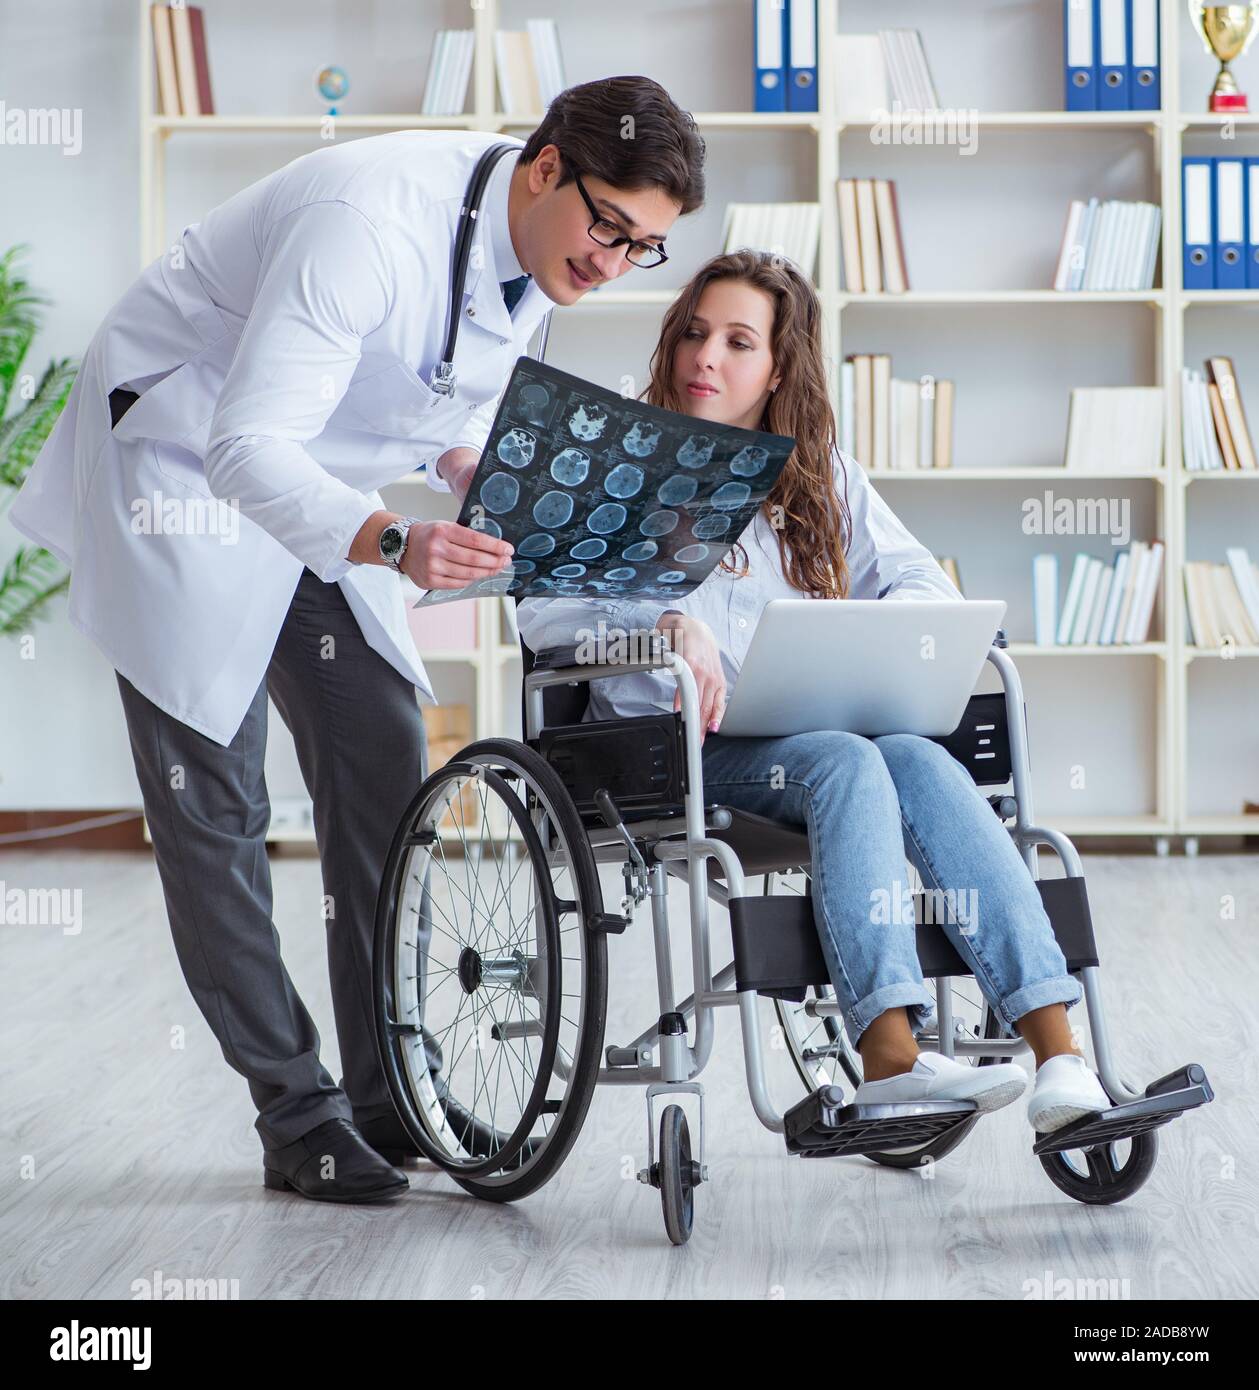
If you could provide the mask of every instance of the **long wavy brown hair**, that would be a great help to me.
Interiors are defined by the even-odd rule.
[[[762,508],[776,530],[784,574],[793,588],[817,598],[844,598],[850,583],[845,556],[851,529],[846,473],[843,499],[836,496],[832,460],[836,437],[834,416],[828,399],[821,335],[821,309],[814,287],[786,260],[764,252],[741,250],[714,257],[697,272],[667,311],[650,365],[650,382],[640,397],[653,405],[687,414],[673,383],[675,353],[709,283],[736,279],[768,294],[775,306],[771,348],[775,368],[782,380],[769,396],[759,429],[795,438],[795,447]],[[750,568],[742,542],[736,541],[728,555],[741,550],[743,559],[738,569],[724,557],[720,567],[743,577]]]

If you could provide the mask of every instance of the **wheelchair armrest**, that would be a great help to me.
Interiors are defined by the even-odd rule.
[[[548,648],[534,654],[531,675],[535,672],[572,671],[571,679],[593,679],[665,668],[667,664],[667,655],[671,650],[664,634],[655,632],[634,633],[631,646],[622,659],[590,661],[581,659],[586,644]]]

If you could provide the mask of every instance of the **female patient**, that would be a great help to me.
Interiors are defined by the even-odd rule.
[[[765,603],[776,598],[957,599],[956,589],[870,486],[860,465],[838,451],[825,382],[819,305],[813,288],[788,263],[745,250],[717,257],[700,270],[666,314],[645,395],[649,402],[702,419],[793,436],[797,446],[761,510],[718,567],[693,593],[666,603],[563,598],[525,601],[517,610],[522,638],[533,651],[568,643],[602,619],[610,629],[663,631],[694,673],[699,698],[705,798],[808,828],[817,929],[848,1037],[861,1055],[864,1075],[857,1102],[973,1099],[980,1110],[995,1110],[1022,1095],[1027,1078],[1015,1063],[978,1068],[917,1048],[914,1032],[931,1014],[931,1002],[916,956],[913,915],[878,906],[905,901],[906,853],[943,901],[978,904],[974,920],[949,921],[945,929],[1000,1018],[1027,1039],[1038,1065],[1027,1118],[1042,1133],[1111,1104],[1073,1041],[1066,1010],[1082,993],[1067,968],[1032,879],[1007,833],[968,774],[941,746],[923,737],[899,734],[870,739],[837,730],[763,738],[721,738],[720,720]],[[667,671],[606,679],[591,684],[588,719],[626,717],[679,708],[680,695]]]

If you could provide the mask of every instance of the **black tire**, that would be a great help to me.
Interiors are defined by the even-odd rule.
[[[607,935],[588,926],[603,912],[602,892],[595,860],[585,828],[562,779],[541,755],[527,745],[506,739],[485,739],[469,745],[457,755],[463,761],[498,758],[518,761],[553,812],[557,829],[569,855],[582,920],[584,972],[582,991],[583,1023],[580,1044],[573,1058],[574,1074],[557,1120],[540,1147],[530,1145],[502,1175],[489,1180],[473,1180],[454,1174],[455,1181],[473,1196],[496,1202],[514,1201],[533,1193],[555,1175],[575,1143],[593,1096],[602,1062],[607,1006]]]
[[[1157,1158],[1158,1138],[1154,1131],[1145,1131],[1128,1139],[1129,1151],[1126,1158],[1116,1162],[1115,1146],[1123,1141],[1098,1146],[1091,1150],[1059,1152],[1038,1155],[1039,1161],[1053,1184],[1075,1200],[1088,1205],[1107,1205],[1121,1202],[1137,1191],[1149,1177]]]
[[[673,1245],[684,1245],[691,1237],[694,1221],[694,1197],[695,1179],[687,1121],[681,1106],[672,1103],[663,1110],[661,1118],[658,1174],[665,1228]]]
[[[513,1201],[536,1190],[558,1170],[580,1131],[598,1076],[606,1014],[606,937],[588,926],[602,910],[602,896],[590,842],[562,781],[534,749],[512,740],[486,740],[470,745],[426,778],[394,835],[378,900],[373,968],[374,1010],[381,1058],[398,1115],[420,1150],[471,1194],[493,1201]],[[544,1017],[530,1025],[543,1037],[536,1071],[532,1072],[520,1122],[506,1135],[478,1119],[468,1125],[466,1108],[450,1095],[443,1078],[433,1072],[428,1102],[437,1101],[458,1144],[442,1146],[428,1133],[415,1100],[401,1041],[395,1029],[399,906],[415,848],[417,823],[432,817],[437,800],[455,778],[480,778],[515,824],[532,867],[525,885],[536,885],[539,909],[534,925],[544,949],[529,963],[529,983],[542,978]],[[579,931],[580,1021],[563,1099],[546,1100],[553,1076],[561,1004],[557,972],[563,952],[560,933]],[[533,813],[543,809],[563,849],[572,897],[557,897]],[[541,1134],[529,1133],[543,1113],[554,1120]],[[430,899],[426,868],[422,902]],[[568,926],[560,926],[561,915],[574,916]],[[426,1049],[432,1037],[421,1029]]]

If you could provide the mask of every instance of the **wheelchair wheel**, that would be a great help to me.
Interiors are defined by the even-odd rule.
[[[691,1236],[694,1220],[694,1190],[698,1181],[697,1166],[692,1160],[688,1126],[684,1112],[678,1104],[665,1106],[661,1116],[660,1147],[657,1176],[662,1198],[663,1214],[668,1237],[675,1246],[685,1244]]]
[[[860,1053],[849,1042],[841,1018],[833,1014],[813,1015],[808,1006],[822,1000],[833,1002],[835,995],[832,986],[810,987],[803,1002],[775,1000],[775,1010],[791,1060],[807,1091],[830,1085],[841,1087],[850,1103],[863,1078]],[[972,977],[947,980],[950,990],[956,1039],[996,1038],[1000,1032],[999,1022]],[[953,1151],[974,1126],[962,1125],[924,1147],[903,1152],[868,1152],[864,1156],[887,1167],[912,1168]],[[808,873],[765,875],[765,892],[780,891],[803,894],[809,891]],[[914,1035],[924,1050],[939,1050],[938,1014]],[[971,1064],[981,1066],[995,1064],[996,1058],[977,1058]],[[927,980],[927,988],[934,996],[941,981]]]
[[[372,982],[378,1046],[394,1105],[419,1149],[475,1196],[497,1201],[515,1200],[537,1189],[557,1171],[581,1128],[598,1076],[606,1013],[607,976],[606,937],[587,926],[603,910],[599,879],[588,837],[561,779],[538,753],[523,743],[486,739],[468,746],[424,781],[395,832],[377,906]]]
[[[1125,1139],[1083,1150],[1071,1150],[1038,1155],[1039,1160],[1053,1184],[1073,1199],[1089,1205],[1105,1205],[1123,1201],[1143,1185],[1153,1169],[1158,1149],[1157,1134],[1151,1130]]]

